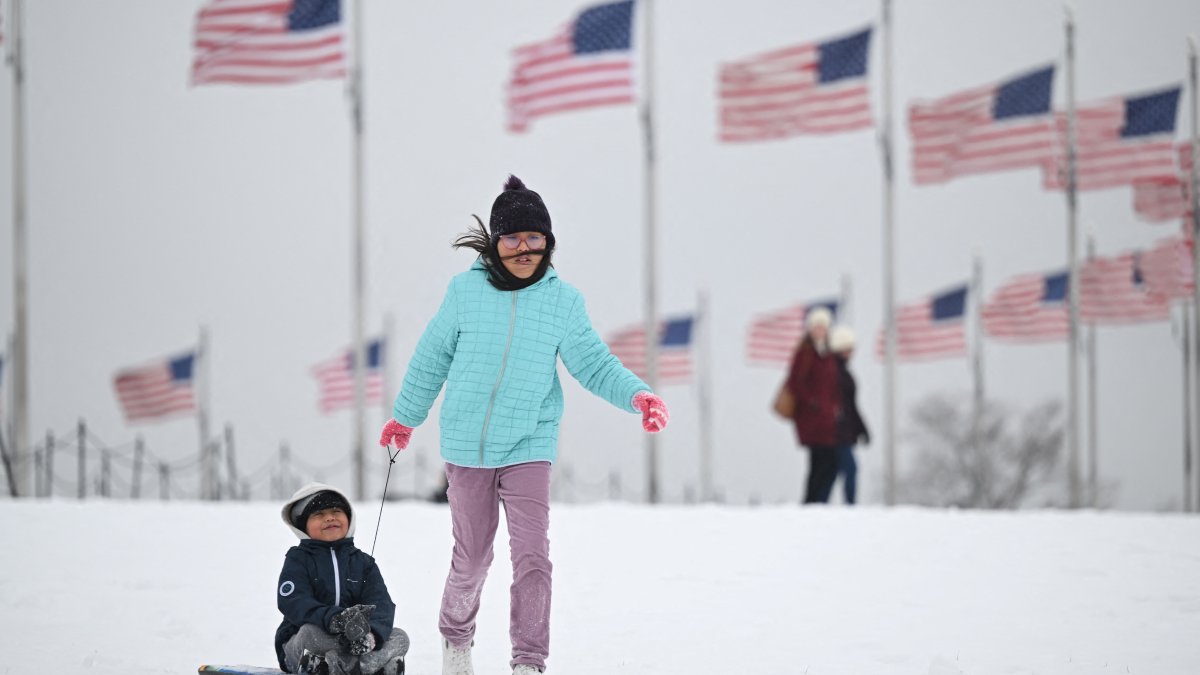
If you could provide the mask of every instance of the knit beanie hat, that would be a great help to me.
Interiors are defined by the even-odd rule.
[[[551,228],[551,219],[543,200],[537,192],[528,189],[521,180],[514,175],[510,175],[504,186],[503,190],[496,198],[492,207],[489,224],[493,244],[499,236],[526,231],[541,233],[547,237],[549,248],[553,246],[554,240]]]
[[[828,328],[832,322],[832,314],[830,310],[823,306],[819,306],[809,311],[806,321],[806,327],[809,329],[820,326]]]
[[[853,349],[855,346],[855,335],[853,330],[849,326],[839,325],[832,328],[829,339],[829,345],[832,352],[841,352]]]
[[[344,511],[349,518],[351,514],[351,508],[348,502],[339,492],[332,490],[322,490],[299,500],[292,505],[291,516],[293,525],[300,531],[305,531],[308,518],[311,514],[328,508],[337,507]]]

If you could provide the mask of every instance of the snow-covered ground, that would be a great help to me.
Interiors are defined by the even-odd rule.
[[[689,675],[712,673],[881,675],[886,674],[1195,674],[1200,664],[1200,518],[1176,515],[1038,512],[990,513],[843,507],[649,507],[623,504],[555,505],[552,510],[552,555],[555,565],[551,673]],[[294,541],[272,503],[0,502],[0,512],[7,533],[0,555],[0,673],[186,674],[205,662],[273,664],[272,636],[279,619],[273,599],[282,554]],[[415,675],[440,672],[436,615],[451,545],[446,507],[420,503],[388,503],[375,551],[398,606],[397,621],[413,638],[408,671]],[[483,599],[475,654],[479,675],[508,673],[507,538],[502,528],[495,565]],[[358,545],[369,551],[379,504],[358,504]]]

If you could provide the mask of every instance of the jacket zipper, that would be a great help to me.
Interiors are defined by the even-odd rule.
[[[335,551],[330,547],[330,552],[333,566],[335,587],[335,606],[341,606],[340,597],[340,572],[337,557]]]
[[[504,374],[511,346],[515,324],[517,301],[517,292],[512,290],[512,300],[507,338],[501,364],[495,384],[491,393],[483,424],[479,447],[479,463],[481,467],[485,466],[484,459],[485,440],[494,404],[502,378]]]

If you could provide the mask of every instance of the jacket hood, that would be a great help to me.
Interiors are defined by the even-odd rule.
[[[352,502],[341,490],[326,484],[313,482],[305,485],[296,491],[281,508],[281,517],[286,526],[301,540],[311,539],[306,532],[295,527],[290,516],[292,508],[298,501],[322,491],[332,491],[342,496],[348,504]],[[352,505],[346,537],[349,538],[354,536],[356,524],[356,510]]]

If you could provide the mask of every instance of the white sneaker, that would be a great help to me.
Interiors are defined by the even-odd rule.
[[[541,672],[534,666],[526,664],[519,664],[514,667],[511,675],[540,675]]]
[[[471,644],[461,647],[453,646],[443,637],[442,651],[443,655],[442,675],[474,675],[471,654]]]

